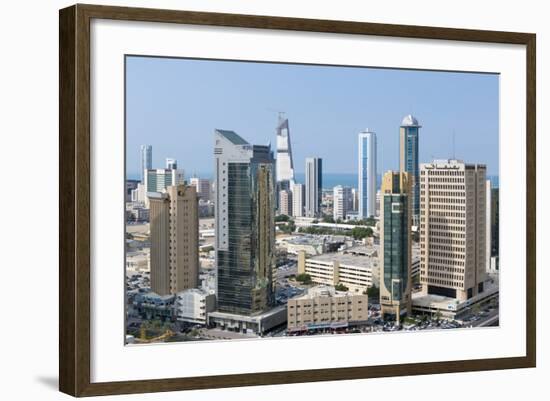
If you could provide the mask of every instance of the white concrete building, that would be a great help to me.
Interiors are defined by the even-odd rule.
[[[194,288],[182,291],[176,294],[175,305],[176,316],[177,320],[182,321],[201,324],[206,324],[207,320],[207,314],[215,310],[216,302],[215,295],[201,289]]]
[[[303,257],[299,257],[298,262],[298,274],[305,273],[309,275],[314,283],[330,285],[344,284],[351,292],[362,292],[373,286],[377,286],[379,279],[379,269],[377,253],[373,248],[373,252],[368,256],[358,254],[346,253],[329,253],[307,258]]]
[[[345,220],[348,214],[353,208],[353,197],[351,188],[339,185],[333,188],[333,217],[335,221],[340,219]]]
[[[305,188],[303,184],[298,184],[296,183],[291,186],[292,196],[292,217],[304,217],[304,206]]]

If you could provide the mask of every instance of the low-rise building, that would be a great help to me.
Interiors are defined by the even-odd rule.
[[[182,321],[201,324],[207,324],[207,315],[215,309],[216,303],[215,295],[204,290],[200,289],[187,289],[176,294],[174,306],[176,318],[177,320]]]
[[[243,315],[217,311],[208,313],[208,326],[225,330],[248,334],[255,334],[262,335],[271,330],[284,325],[287,317],[286,309],[286,305],[273,308],[263,312],[252,315]]]
[[[368,318],[368,295],[359,295],[348,292],[344,292],[336,291],[332,286],[318,286],[310,289],[305,295],[288,300],[287,309],[287,327],[288,331],[302,331],[314,329],[333,328],[346,327],[350,325],[366,322]]]
[[[171,320],[173,316],[173,308],[175,296],[173,295],[166,295],[162,296],[152,292],[142,293],[136,295],[133,301],[133,305],[141,317],[147,320],[159,319],[164,320]]]
[[[149,260],[149,248],[144,250],[132,251],[126,251],[126,266],[127,270],[138,271],[150,271]]]
[[[314,283],[332,285],[343,284],[350,290],[356,292],[365,292],[369,287],[376,286],[379,281],[379,270],[377,252],[372,246],[372,251],[368,256],[355,253],[349,249],[342,253],[329,253],[308,258],[302,257],[298,257],[298,274],[305,273],[309,275]]]

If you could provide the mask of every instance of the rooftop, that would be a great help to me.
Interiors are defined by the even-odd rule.
[[[216,133],[224,137],[231,142],[236,145],[245,145],[249,144],[249,143],[233,131],[227,130],[216,129]]]
[[[420,126],[417,119],[413,116],[410,114],[403,118],[401,125],[403,127],[420,127]]]
[[[366,256],[349,254],[337,253],[327,253],[316,256],[306,259],[309,261],[326,262],[324,263],[337,261],[342,265],[351,265],[351,266],[368,268],[372,267],[373,258]]]
[[[358,295],[351,292],[345,291],[338,291],[332,286],[324,285],[321,285],[310,288],[305,294],[303,294],[292,299],[309,299],[317,297],[338,297]]]

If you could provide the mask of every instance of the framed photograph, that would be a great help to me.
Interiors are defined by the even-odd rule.
[[[534,367],[536,363],[535,254],[536,239],[535,136],[535,34],[274,17],[82,5],[60,10],[60,391],[75,396],[88,396]]]

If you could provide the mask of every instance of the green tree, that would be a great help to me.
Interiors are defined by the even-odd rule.
[[[324,215],[322,219],[324,221],[322,222],[329,223],[335,223],[335,221],[333,217],[329,215]]]
[[[372,237],[373,233],[372,228],[368,227],[354,227],[351,231],[351,236],[355,239],[362,239],[366,237]]]
[[[275,222],[286,222],[290,220],[290,217],[287,215],[281,214],[276,216],[275,217]]]
[[[339,291],[348,291],[349,289],[348,287],[341,283],[338,283],[335,287],[336,290]]]
[[[296,276],[296,280],[301,283],[304,284],[310,284],[312,280],[310,275],[306,273],[301,273]]]
[[[378,287],[374,285],[367,289],[367,295],[371,298],[379,298],[379,296],[380,292]]]

